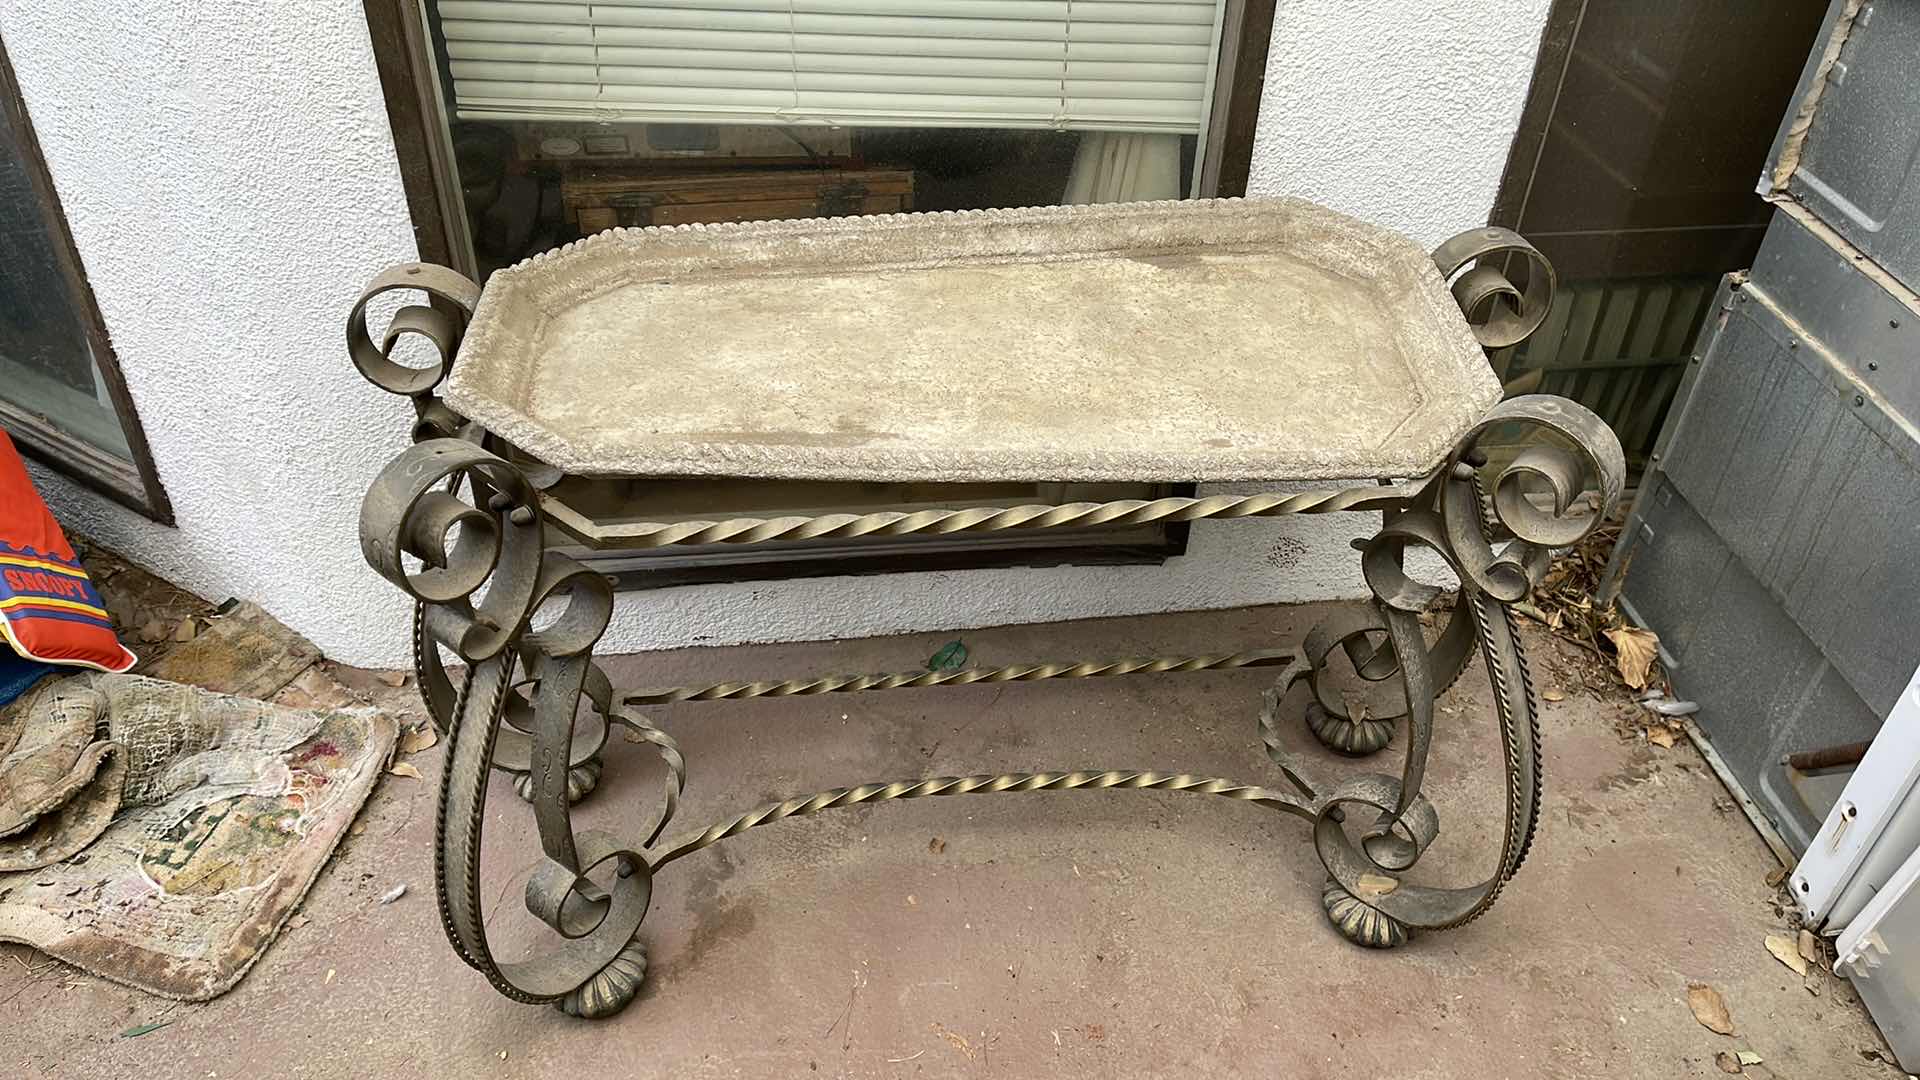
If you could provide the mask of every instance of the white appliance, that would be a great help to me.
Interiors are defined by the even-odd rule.
[[[1790,878],[1791,888],[1809,926],[1838,937],[1835,970],[1850,979],[1908,1073],[1920,1071],[1920,670],[1916,672]]]

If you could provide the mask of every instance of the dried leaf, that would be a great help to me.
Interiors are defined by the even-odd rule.
[[[957,639],[944,646],[933,655],[928,662],[928,668],[933,671],[949,671],[958,670],[965,666],[968,658],[968,650],[963,641]]]
[[[1623,626],[1605,631],[1605,635],[1615,648],[1617,668],[1624,682],[1632,689],[1644,689],[1648,684],[1651,667],[1657,657],[1658,637],[1654,632],[1641,628]]]
[[[170,1025],[173,1021],[163,1021],[138,1024],[127,1028],[120,1032],[120,1038],[136,1038],[160,1029]]]
[[[1777,889],[1786,879],[1790,873],[1790,869],[1786,867],[1777,867],[1767,873],[1765,880],[1767,887]]]
[[[288,919],[286,926],[289,929],[299,929],[303,928],[309,924],[310,919],[305,913],[297,913]]]
[[[383,671],[377,675],[379,681],[390,687],[400,688],[406,685],[408,680],[408,674],[402,671]]]
[[[1362,873],[1356,883],[1356,895],[1362,899],[1374,899],[1391,893],[1398,888],[1400,881],[1392,877],[1370,873]]]
[[[140,627],[138,634],[140,641],[148,643],[159,642],[165,640],[169,632],[165,623],[157,619],[150,619]]]
[[[929,853],[937,855],[942,854],[947,846],[946,841],[938,837],[934,837],[929,840],[928,847]]]
[[[932,1030],[962,1054],[970,1061],[974,1060],[976,1052],[971,1043],[963,1036],[936,1022],[929,1025]]]
[[[1688,1005],[1696,1020],[1703,1026],[1717,1033],[1730,1036],[1736,1032],[1727,1005],[1718,991],[1710,986],[1698,983],[1689,985],[1687,997]]]
[[[1721,1051],[1715,1054],[1715,1063],[1722,1072],[1728,1074],[1740,1074],[1743,1070],[1735,1055],[1726,1051]]]
[[[1764,1063],[1761,1055],[1752,1051],[1742,1050],[1736,1052],[1737,1063],[1743,1066],[1757,1065]]]
[[[1559,702],[1564,701],[1566,697],[1566,693],[1558,687],[1548,687],[1542,693],[1543,699],[1549,702]]]
[[[413,754],[432,747],[437,743],[438,736],[430,725],[424,725],[418,728],[411,729],[402,734],[397,747],[401,754]]]
[[[190,641],[195,637],[197,630],[196,624],[192,618],[188,617],[180,622],[174,630],[172,636],[174,642],[183,643]]]
[[[1775,958],[1804,978],[1809,970],[1807,958],[1803,957],[1800,952],[1797,938],[1786,934],[1768,934],[1765,939],[1765,947]]]
[[[1824,967],[1825,951],[1817,936],[1812,932],[1804,928],[1799,931],[1797,943],[1798,953],[1811,965]]]
[[[1647,729],[1647,738],[1649,742],[1663,748],[1672,748],[1676,743],[1676,736],[1670,728],[1662,726]]]
[[[421,772],[413,764],[406,762],[400,762],[389,767],[388,772],[393,775],[416,779],[423,779]]]

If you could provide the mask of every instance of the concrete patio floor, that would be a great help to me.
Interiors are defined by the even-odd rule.
[[[1359,950],[1338,938],[1320,911],[1321,870],[1300,820],[1224,799],[1141,792],[1019,794],[850,808],[756,830],[663,870],[644,932],[652,964],[641,1000],[613,1020],[591,1023],[505,1000],[457,959],[441,935],[430,871],[439,748],[415,756],[425,781],[388,776],[288,930],[233,993],[205,1005],[168,1003],[77,972],[21,947],[0,946],[0,1075],[70,1077],[847,1077],[1236,1075],[1308,1078],[1717,1077],[1716,1051],[1755,1051],[1749,1076],[1892,1077],[1880,1039],[1844,982],[1816,973],[1813,992],[1763,948],[1764,935],[1785,926],[1765,877],[1776,864],[1694,751],[1621,735],[1625,698],[1584,693],[1570,649],[1529,631],[1537,685],[1565,698],[1545,705],[1546,811],[1529,861],[1488,917],[1387,953]],[[1280,786],[1255,737],[1254,716],[1270,671],[1248,671],[684,705],[660,713],[690,762],[678,835],[778,796],[870,780],[1023,768],[1150,767]],[[1443,701],[1428,787],[1443,822],[1421,880],[1468,884],[1491,867],[1501,825],[1497,743],[1479,665]],[[1296,638],[1319,614],[1307,605],[967,632],[974,663],[1268,646]],[[917,668],[953,634],[692,651],[606,661],[619,685]],[[534,936],[517,894],[534,858],[529,813],[499,782],[491,793],[487,896],[505,957]],[[604,782],[575,818],[638,838],[650,822],[660,773],[646,747],[614,741]],[[1711,984],[1727,1000],[1739,1035],[1719,1036],[1698,1025],[1685,1002],[1689,983]],[[1286,734],[1328,777],[1352,768],[1398,769],[1397,745],[1371,767],[1321,752],[1296,721]],[[345,671],[342,678],[416,714],[410,694]],[[119,1032],[147,1021],[169,1025],[133,1039]],[[404,882],[407,895],[384,906],[378,897]]]

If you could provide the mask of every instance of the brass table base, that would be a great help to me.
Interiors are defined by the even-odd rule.
[[[415,599],[414,646],[417,681],[448,752],[439,794],[435,868],[443,925],[458,955],[507,997],[593,1018],[613,1014],[637,994],[647,965],[639,933],[655,875],[669,864],[755,827],[846,806],[941,796],[1103,789],[1179,791],[1230,798],[1303,818],[1329,878],[1321,899],[1332,924],[1353,943],[1394,947],[1416,932],[1456,927],[1484,915],[1525,858],[1540,807],[1541,759],[1533,690],[1510,610],[1544,574],[1552,549],[1578,542],[1609,513],[1624,483],[1624,461],[1614,435],[1586,409],[1557,397],[1522,396],[1495,407],[1426,478],[1324,492],[966,511],[963,521],[946,512],[646,526],[653,543],[761,542],[798,535],[857,535],[877,530],[1041,528],[1172,515],[1178,520],[1354,510],[1382,511],[1380,532],[1355,544],[1372,600],[1336,611],[1294,649],[724,684],[616,692],[592,655],[613,609],[607,579],[548,547],[543,492],[558,477],[451,411],[431,393],[459,347],[459,324],[444,308],[473,309],[478,288],[444,268],[416,264],[383,273],[352,312],[347,329],[356,364],[375,383],[415,401],[415,441],[380,473],[362,503],[362,548],[370,565]],[[686,778],[685,758],[647,712],[662,706],[746,698],[1238,668],[1275,667],[1256,727],[1281,787],[1139,769],[1026,772],[866,783],[787,799],[669,838]],[[1500,857],[1489,878],[1459,887],[1419,884],[1409,874],[1438,832],[1438,816],[1422,791],[1436,699],[1479,654],[1492,688],[1506,794]],[[550,950],[527,961],[500,960],[489,948],[479,869],[486,790],[501,771],[532,806],[545,859],[526,886],[526,908],[554,931]],[[655,747],[668,768],[659,804],[647,827],[626,839],[573,826],[569,808],[599,781],[602,745],[614,727]],[[1280,745],[1281,699],[1301,681],[1311,693],[1302,718],[1323,745],[1354,757],[1381,751],[1404,725],[1404,752],[1398,773],[1362,772],[1328,783]],[[1475,258],[1493,259],[1460,275],[1469,312],[1493,295],[1501,341],[1533,328],[1513,325],[1491,266],[1532,249],[1482,228],[1444,246],[1435,257],[1449,278]],[[1441,589],[1410,579],[1403,565],[1409,547],[1435,552],[1460,581],[1457,597],[1430,640],[1419,616],[1440,606]],[[364,311],[371,297],[392,289],[426,290],[441,306],[402,308],[381,344],[367,337]],[[438,371],[403,368],[387,359],[397,337],[422,334],[441,355]],[[1480,443],[1491,429],[1528,431],[1524,449],[1491,466]],[[1328,672],[1338,649],[1367,693],[1345,694]],[[530,615],[551,597],[563,613],[534,631]],[[445,648],[466,667],[457,685],[441,659]],[[1528,321],[1540,304],[1528,290]]]

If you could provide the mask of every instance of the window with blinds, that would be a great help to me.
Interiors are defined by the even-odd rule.
[[[610,0],[588,3],[553,0],[439,0],[437,7],[460,119],[842,125],[850,127],[1040,128],[1198,134],[1205,124],[1224,0]]]

